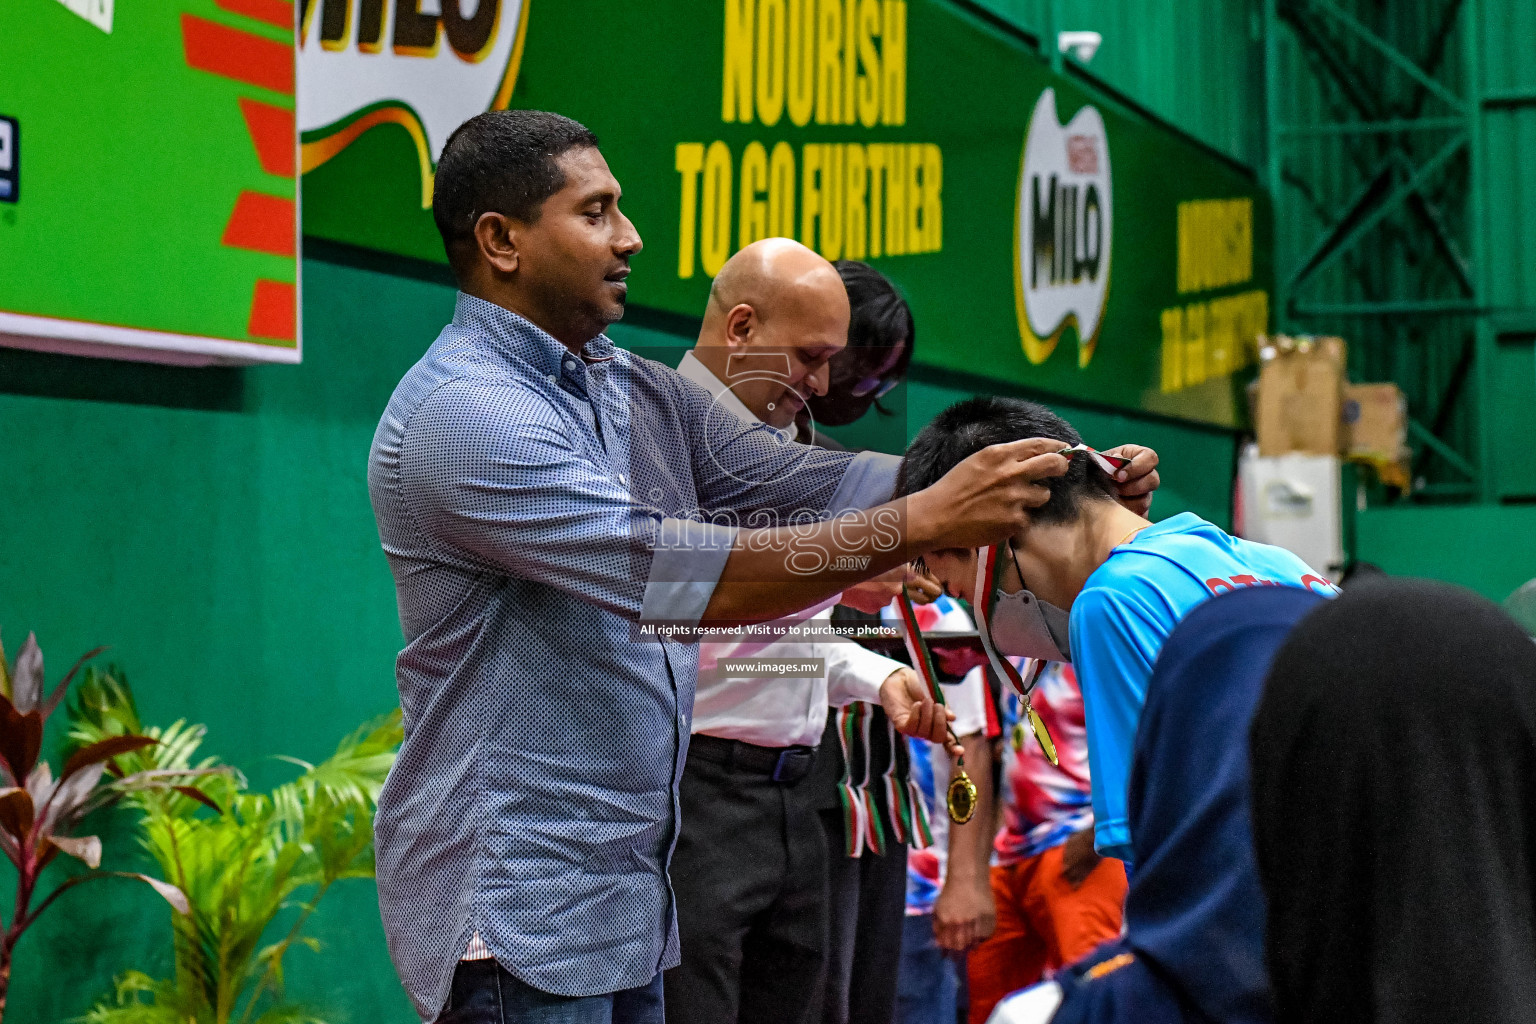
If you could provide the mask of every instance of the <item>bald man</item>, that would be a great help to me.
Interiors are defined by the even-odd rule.
[[[714,280],[696,347],[685,357],[678,371],[713,393],[719,407],[747,421],[760,421],[781,429],[791,426],[809,394],[825,395],[829,360],[846,347],[850,305],[840,277],[830,263],[802,244],[786,238],[769,238],[752,243],[731,257]]]
[[[672,864],[682,961],[664,976],[668,1022],[811,1021],[823,986],[827,944],[827,856],[811,771],[829,707],[864,701],[878,705],[882,686],[916,685],[912,670],[855,643],[776,636],[800,625],[829,630],[836,596],[769,625],[772,632],[701,645],[692,734],[681,786],[682,826]],[[808,396],[826,394],[829,359],[846,347],[850,305],[840,277],[830,263],[796,241],[778,238],[754,242],[731,258],[716,277],[696,347],[680,363],[678,371],[713,395],[717,413],[790,431]],[[817,667],[786,674],[726,670],[727,658],[810,662]],[[895,594],[895,585],[876,585],[852,600],[875,611]]]

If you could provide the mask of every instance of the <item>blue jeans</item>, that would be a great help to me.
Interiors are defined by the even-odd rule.
[[[662,975],[658,973],[647,985],[614,993],[582,997],[566,997],[545,993],[513,977],[494,960],[461,961],[455,971],[448,1004],[437,1018],[437,1024],[664,1024]]]
[[[954,961],[948,953],[937,945],[934,935],[932,913],[904,917],[895,1024],[955,1024],[957,1019],[958,975]]]

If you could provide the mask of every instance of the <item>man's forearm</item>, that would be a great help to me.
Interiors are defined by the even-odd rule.
[[[739,532],[702,615],[701,622],[722,626],[772,620],[814,604],[850,585],[871,578],[939,547],[973,548],[1001,542],[1028,524],[1027,509],[1046,503],[1051,493],[1042,480],[1065,473],[1068,463],[1059,452],[1060,441],[1028,439],[988,447],[966,458],[931,487],[876,508],[806,525]]]
[[[774,620],[811,606],[851,586],[887,572],[930,550],[941,536],[938,521],[924,495],[918,494],[861,512],[851,513],[826,521],[790,526],[740,531],[701,619],[701,624],[723,626]]]

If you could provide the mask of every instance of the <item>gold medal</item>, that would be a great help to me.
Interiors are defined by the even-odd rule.
[[[1057,753],[1054,743],[1045,724],[1033,707],[1032,703],[1026,702],[1026,712],[1030,727],[1047,758],[1053,766],[1059,765]]]
[[[956,772],[949,785],[947,795],[947,808],[951,820],[957,824],[965,824],[974,816],[978,798],[977,788],[965,771],[962,761],[957,763]]]

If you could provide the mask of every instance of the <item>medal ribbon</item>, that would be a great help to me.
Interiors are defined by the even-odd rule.
[[[897,732],[893,724],[887,718],[887,725],[890,748],[890,761],[884,776],[885,789],[890,810],[892,828],[898,842],[905,843],[917,850],[926,849],[934,843],[925,803],[909,773],[898,772],[898,760],[905,748],[906,738]]]
[[[843,813],[845,837],[845,854],[851,858],[857,858],[863,853],[866,829],[864,803],[852,782],[852,770],[851,751],[859,704],[855,703],[840,709],[837,714],[837,731],[844,764],[844,774],[838,786],[839,799]]]
[[[1038,659],[1030,659],[1033,663],[1030,679],[1027,684],[1012,663],[998,655],[991,640],[987,608],[994,593],[1000,588],[1002,567],[999,546],[991,546],[979,552],[973,607],[977,621],[979,636],[992,669],[1024,700],[1026,718],[1047,759],[1055,766],[1059,763],[1054,744],[1043,722],[1033,708],[1030,697],[1047,663]]]
[[[936,704],[942,707],[947,704],[939,685],[926,642],[923,637],[910,599],[903,586],[900,596],[904,638],[914,669],[918,673]],[[957,755],[955,763],[955,772],[949,788],[947,805],[951,819],[960,825],[968,822],[974,813],[976,794],[975,786],[966,773],[963,755]],[[950,740],[958,745],[958,741],[952,728],[948,730]]]
[[[900,605],[903,622],[903,638],[913,667],[938,705],[945,706],[946,702],[942,691],[938,683],[930,652],[923,637],[910,599],[903,586],[900,596]]]
[[[908,842],[914,850],[922,850],[933,846],[935,842],[928,814],[927,804],[921,794],[915,781],[911,779],[909,770],[909,776],[905,784],[908,802],[912,815],[912,834]]]
[[[870,791],[873,752],[870,740],[870,723],[873,716],[868,704],[856,703],[862,736],[864,755],[864,777],[859,789],[865,808],[864,821],[866,829],[866,843],[870,851],[878,855],[883,855],[885,846],[883,822],[874,793]]]
[[[1073,453],[1082,452],[1088,454],[1093,462],[1105,472],[1112,476],[1121,469],[1129,465],[1134,460],[1120,456],[1106,455],[1082,443],[1062,449],[1057,453],[1065,455],[1070,459]]]
[[[890,755],[887,768],[882,777],[882,784],[886,797],[889,810],[891,828],[897,843],[908,843],[912,830],[911,813],[905,798],[905,788],[896,777],[897,757],[897,734],[892,723],[887,718],[887,727]]]
[[[992,669],[1022,697],[1028,696],[1038,678],[1041,666],[1036,666],[1030,682],[1026,684],[1019,672],[1011,663],[998,655],[991,641],[987,607],[994,592],[1000,588],[1000,573],[1002,568],[999,546],[991,546],[979,552],[978,568],[973,606],[982,645]]]

